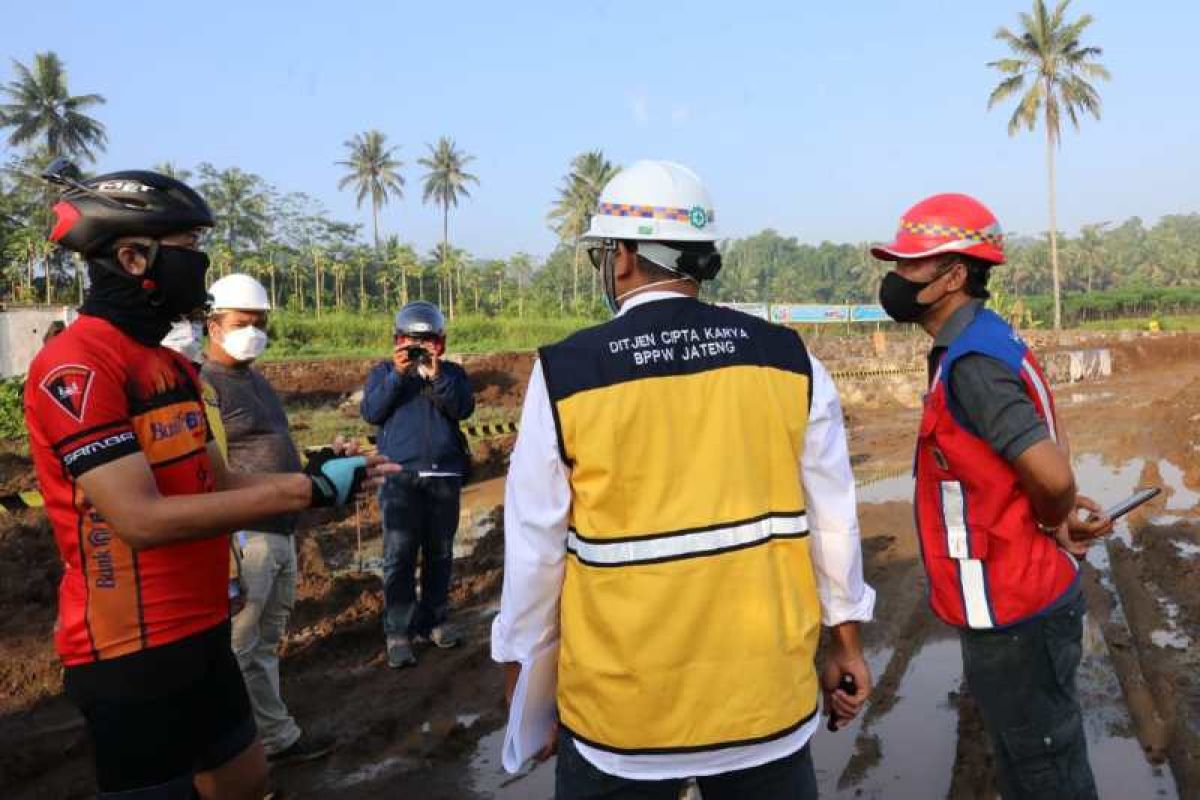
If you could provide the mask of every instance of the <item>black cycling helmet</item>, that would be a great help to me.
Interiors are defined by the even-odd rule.
[[[48,239],[70,250],[89,257],[122,236],[143,236],[155,239],[174,233],[214,226],[214,217],[206,201],[194,190],[179,180],[155,172],[135,170],[116,172],[81,181],[78,169],[66,159],[56,159],[41,176],[48,181],[67,188],[53,208],[57,219]]]
[[[394,332],[398,335],[403,335],[415,337],[441,337],[445,335],[446,326],[444,316],[437,306],[427,301],[415,301],[404,306],[395,316]]]

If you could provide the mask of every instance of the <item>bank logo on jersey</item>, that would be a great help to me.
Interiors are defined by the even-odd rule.
[[[83,421],[94,375],[92,369],[79,365],[66,364],[58,367],[46,375],[39,387],[49,395],[62,410],[78,423]]]

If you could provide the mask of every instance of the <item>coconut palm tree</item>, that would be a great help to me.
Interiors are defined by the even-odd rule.
[[[106,134],[104,125],[86,113],[88,109],[106,103],[105,98],[98,94],[71,95],[68,89],[65,66],[53,51],[35,54],[32,68],[13,60],[16,79],[1,87],[0,92],[10,101],[0,106],[0,127],[11,129],[8,138],[8,146],[43,145],[50,157],[68,156],[94,161],[97,150],[103,151],[106,144]]]
[[[152,167],[153,171],[157,172],[185,183],[192,177],[193,173],[189,170],[176,166],[172,161],[163,161],[156,164]]]
[[[403,196],[404,178],[399,172],[404,163],[393,155],[398,147],[387,147],[386,135],[376,130],[358,134],[343,144],[349,152],[347,160],[336,162],[338,166],[347,167],[347,172],[337,184],[340,191],[352,185],[356,192],[356,203],[359,208],[369,196],[371,202],[375,251],[379,252],[380,244],[378,219],[380,210],[392,197],[399,198]]]
[[[1084,14],[1074,21],[1068,21],[1065,15],[1071,0],[1059,0],[1051,12],[1043,0],[1034,0],[1032,13],[1021,13],[1019,34],[1001,26],[994,37],[1008,46],[1013,56],[988,63],[1004,76],[988,98],[989,109],[1011,97],[1021,95],[1008,123],[1008,133],[1013,136],[1022,128],[1032,132],[1039,121],[1044,125],[1048,182],[1049,236],[1054,299],[1054,328],[1061,328],[1061,292],[1057,245],[1054,152],[1061,139],[1061,120],[1064,113],[1076,129],[1084,113],[1100,119],[1101,98],[1088,79],[1110,79],[1109,71],[1095,60],[1102,54],[1101,48],[1082,44],[1081,37],[1094,20],[1091,14]]]
[[[201,180],[198,188],[208,201],[216,218],[214,237],[224,243],[231,253],[237,253],[240,247],[263,241],[269,227],[267,207],[268,196],[266,184],[260,176],[232,167],[219,171],[209,163],[201,163],[197,169]]]
[[[437,146],[427,145],[430,152],[428,157],[419,159],[418,163],[429,170],[424,178],[423,202],[428,203],[432,200],[441,207],[443,215],[443,234],[440,252],[443,273],[447,272],[446,258],[451,252],[448,239],[448,217],[451,206],[457,207],[460,198],[470,196],[467,184],[480,182],[476,176],[465,171],[466,166],[475,158],[458,149],[452,139],[444,136],[438,139]],[[454,295],[451,291],[448,305],[449,314],[452,319],[455,313]]]
[[[580,239],[590,225],[591,217],[595,214],[602,189],[620,169],[604,158],[602,150],[582,152],[573,158],[570,169],[559,189],[559,196],[548,215],[552,228],[562,241],[571,241],[574,248],[573,277],[573,304],[578,307],[578,292],[580,260]],[[595,288],[595,275],[593,275],[593,293]]]

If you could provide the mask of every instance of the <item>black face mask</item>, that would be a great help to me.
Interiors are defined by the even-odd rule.
[[[166,334],[174,321],[205,305],[207,299],[204,278],[209,262],[207,255],[189,248],[161,245],[146,252],[155,259],[143,277],[135,277],[125,272],[110,254],[89,258],[90,289],[80,312],[106,319],[143,344],[155,347]]]
[[[168,321],[173,321],[203,307],[207,301],[207,291],[205,283],[205,275],[209,267],[209,258],[206,253],[191,248],[167,245],[159,245],[153,265],[144,276],[155,284],[148,295],[151,307],[161,310]]]
[[[926,282],[917,282],[906,279],[893,271],[886,274],[881,283],[879,293],[879,301],[884,310],[893,320],[903,323],[918,323],[934,304],[919,302],[916,297],[926,288],[945,276],[948,269]]]

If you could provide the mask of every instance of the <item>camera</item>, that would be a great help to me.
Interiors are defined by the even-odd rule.
[[[408,345],[405,349],[408,358],[411,362],[421,364],[429,364],[431,360],[429,352],[423,347],[419,345]]]

